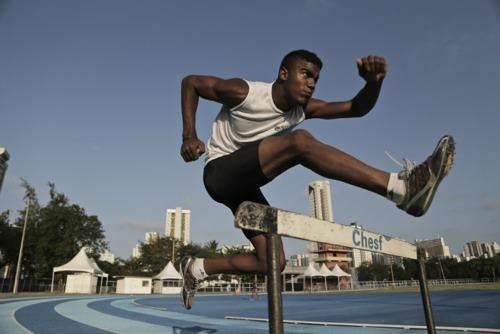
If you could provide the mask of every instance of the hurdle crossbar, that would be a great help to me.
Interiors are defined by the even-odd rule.
[[[413,244],[403,240],[355,227],[321,220],[311,217],[251,202],[244,202],[239,208],[236,215],[235,224],[238,228],[277,234],[283,236],[318,242],[331,243],[352,248],[391,255],[413,259],[417,259],[417,247]]]
[[[365,230],[359,227],[346,225],[320,220],[315,218],[253,202],[245,201],[239,207],[235,216],[235,224],[237,228],[263,232],[267,235],[266,239],[268,276],[267,284],[268,292],[268,307],[270,334],[283,334],[283,323],[281,289],[279,262],[279,236],[284,236],[317,242],[336,244],[351,248],[386,254],[418,260],[420,275],[419,280],[428,333],[435,334],[435,328],[425,272],[425,251],[404,240]]]

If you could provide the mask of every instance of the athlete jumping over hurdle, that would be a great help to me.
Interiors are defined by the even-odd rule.
[[[211,76],[189,75],[183,79],[181,88],[183,128],[181,155],[186,162],[195,161],[205,152],[205,145],[197,136],[195,118],[199,97],[223,104],[214,122],[205,157],[204,178],[205,189],[214,200],[225,205],[235,214],[238,207],[243,201],[251,201],[269,205],[260,188],[285,171],[297,165],[301,165],[326,178],[342,181],[378,194],[396,203],[397,207],[416,217],[422,216],[428,210],[439,183],[449,171],[453,162],[454,142],[452,136],[445,136],[440,139],[433,153],[422,163],[417,165],[405,159],[403,170],[398,173],[390,173],[374,168],[334,147],[321,142],[306,130],[292,130],[295,126],[307,119],[329,119],[359,117],[366,115],[374,106],[378,98],[387,70],[386,59],[376,56],[370,56],[356,60],[359,75],[367,82],[352,100],[339,102],[326,102],[312,97],[319,78],[322,62],[314,53],[304,50],[296,50],[286,55],[280,65],[277,79],[272,83],[252,82],[237,78],[226,80]],[[255,254],[242,254],[224,257],[207,259],[188,257],[181,260],[181,270],[184,280],[182,295],[184,306],[191,309],[198,283],[209,275],[222,273],[231,274],[267,273],[265,234],[247,230],[242,231],[256,249]],[[283,271],[285,265],[285,255],[281,244],[280,266]]]

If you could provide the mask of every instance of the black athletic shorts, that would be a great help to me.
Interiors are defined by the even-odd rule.
[[[261,140],[247,144],[236,151],[228,155],[217,158],[209,162],[204,169],[204,184],[207,191],[214,200],[225,205],[235,214],[238,207],[243,201],[251,201],[268,205],[268,203],[260,189],[264,185],[270,181],[263,173],[260,166],[258,152],[258,148]],[[249,238],[263,233],[247,230],[242,230],[246,237]]]

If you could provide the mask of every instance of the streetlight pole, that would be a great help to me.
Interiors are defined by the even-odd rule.
[[[447,284],[447,282],[443,269],[441,262],[439,257],[438,256],[438,261],[440,268],[440,269],[442,276],[443,279],[445,284]]]
[[[25,215],[24,223],[21,241],[20,248],[17,265],[13,290],[13,294],[16,294],[18,290],[18,284],[20,273],[22,259],[23,253],[23,249],[28,218],[30,205],[31,203],[31,199],[29,196],[26,210]]]

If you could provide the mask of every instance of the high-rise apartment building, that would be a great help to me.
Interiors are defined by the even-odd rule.
[[[133,248],[132,253],[132,257],[135,258],[139,258],[141,255],[141,251],[140,247],[141,248],[140,244],[135,244],[137,245]]]
[[[108,262],[110,263],[114,263],[115,259],[115,255],[108,250],[104,250],[99,256],[99,260],[102,261]]]
[[[482,243],[478,241],[469,241],[464,246],[464,250],[461,254],[462,260],[468,261],[473,258],[485,257],[490,258],[494,257],[498,254],[500,254],[500,245],[496,242]]]
[[[8,161],[10,157],[6,149],[2,147],[0,147],[0,190],[1,190],[5,174],[8,166],[7,161]]]
[[[290,258],[289,265],[293,267],[307,267],[309,263],[309,258],[307,255],[301,254],[297,254],[295,255],[291,255]]]
[[[309,184],[308,189],[310,209],[312,216],[319,219],[332,222],[334,221],[333,214],[331,189],[329,181],[314,181]]]
[[[450,258],[451,254],[449,248],[445,243],[443,237],[440,237],[436,239],[422,240],[416,240],[416,245],[425,249],[427,257]]]
[[[329,181],[314,181],[309,184],[308,189],[309,199],[311,214],[314,217],[325,221],[329,221],[333,223],[334,219],[333,215],[331,189]],[[325,263],[326,267],[333,268],[336,264],[344,268],[351,265],[352,259],[350,255],[353,249],[339,245],[324,243],[311,243],[308,250],[315,255],[311,258],[314,262]]]
[[[151,244],[155,242],[158,242],[160,237],[158,232],[146,232],[145,235],[145,243],[147,244]]]
[[[477,258],[481,256],[483,254],[480,243],[479,241],[470,241],[469,243],[468,241],[464,247],[464,256],[466,259],[469,258]]]
[[[190,210],[184,210],[180,207],[176,207],[175,209],[167,209],[166,214],[165,235],[180,240],[186,246],[190,241]]]
[[[489,259],[490,258],[494,257],[498,254],[500,254],[500,245],[496,242],[488,242],[490,243],[485,243],[480,246],[483,248],[485,254],[488,254]]]

